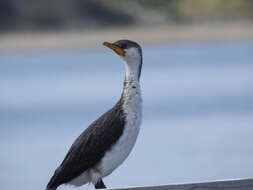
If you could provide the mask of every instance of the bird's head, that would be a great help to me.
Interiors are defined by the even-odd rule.
[[[140,46],[140,45],[135,42],[128,40],[120,40],[113,43],[105,42],[104,41],[103,45],[111,49],[116,53],[123,59],[127,66],[127,69],[133,74],[137,73],[139,79],[141,73],[142,61],[142,50]]]

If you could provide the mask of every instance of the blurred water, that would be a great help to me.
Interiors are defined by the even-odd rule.
[[[248,177],[253,177],[253,87],[253,41],[247,42],[169,45],[150,47],[144,47],[144,63],[141,82],[143,91],[144,107],[144,117],[140,135],[133,152],[124,164],[104,180],[108,187],[159,184]],[[69,147],[76,137],[95,119],[114,104],[120,96],[124,71],[120,59],[107,49],[99,50],[80,50],[58,51],[35,53],[26,53],[0,54],[0,177],[1,189],[24,190],[44,189],[56,166],[60,163]],[[73,187],[63,186],[58,189],[73,189]],[[85,188],[92,189],[92,185]]]

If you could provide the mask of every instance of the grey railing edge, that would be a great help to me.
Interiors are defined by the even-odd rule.
[[[253,178],[239,178],[237,179],[226,179],[211,181],[191,182],[187,183],[165,184],[158,185],[144,186],[136,186],[130,187],[116,188],[110,189],[113,190],[204,190],[253,190]]]

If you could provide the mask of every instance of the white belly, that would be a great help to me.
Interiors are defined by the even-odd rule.
[[[124,128],[123,134],[122,135],[119,139],[105,155],[98,167],[103,177],[108,175],[116,168],[127,158],[135,144],[140,128],[142,113],[142,102],[140,93],[140,89],[138,87],[136,88],[131,88],[127,89],[128,93],[125,94],[123,108],[126,115],[126,122]]]
[[[86,171],[84,172],[79,176],[70,181],[71,182],[65,183],[68,185],[80,186],[87,183],[91,181],[91,178],[89,172]]]
[[[129,124],[125,126],[125,128],[123,136],[121,136],[118,142],[112,147],[110,151],[106,152],[106,153],[99,166],[99,168],[101,172],[103,177],[108,175],[116,168],[127,158],[133,147],[136,141],[139,131],[139,126],[130,126]]]

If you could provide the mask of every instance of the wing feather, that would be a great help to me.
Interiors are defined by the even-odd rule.
[[[119,138],[123,133],[125,117],[122,109],[121,108],[121,102],[119,101],[113,108],[104,114],[97,120],[90,125],[75,141],[68,152],[61,164],[56,170],[53,176],[49,182],[47,188],[54,188],[60,185],[68,182],[82,174],[82,173],[98,164],[104,155]]]

